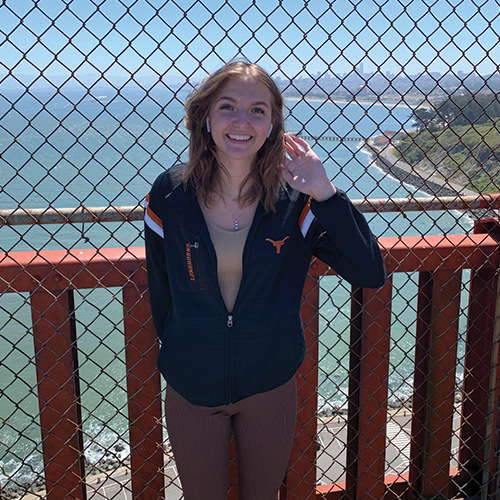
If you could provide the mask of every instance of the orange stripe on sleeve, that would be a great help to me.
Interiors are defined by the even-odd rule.
[[[149,192],[146,196],[146,201],[147,205],[146,208],[148,216],[150,217],[153,222],[157,224],[161,229],[162,227],[162,222],[161,218],[156,215],[149,205]]]
[[[298,224],[301,229],[302,229],[303,224],[307,216],[307,215],[311,209],[311,198],[309,198],[306,205],[304,207],[299,218]]]

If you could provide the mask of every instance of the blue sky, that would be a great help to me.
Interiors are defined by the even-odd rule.
[[[0,7],[0,76],[12,70],[16,74],[38,74],[43,71],[45,76],[100,73],[128,78],[133,76],[169,75],[175,78],[182,73],[190,77],[212,71],[234,56],[244,56],[274,73],[293,76],[329,71],[342,75],[363,62],[365,72],[380,70],[384,72],[415,74],[426,70],[439,72],[476,70],[483,74],[494,72],[500,59],[500,5],[498,0],[475,1],[469,0],[390,0],[384,1],[362,0],[311,1],[287,0],[167,0],[4,0]]]

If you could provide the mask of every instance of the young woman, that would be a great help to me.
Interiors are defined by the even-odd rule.
[[[236,444],[239,498],[243,500],[275,500],[286,469],[295,430],[296,392],[294,376],[304,357],[304,340],[299,310],[304,282],[312,255],[317,256],[353,285],[363,287],[380,287],[386,278],[379,248],[363,216],[355,209],[343,192],[333,187],[320,160],[304,140],[284,134],[282,94],[268,74],[257,65],[239,61],[229,63],[209,77],[187,98],[185,123],[190,135],[188,163],[170,168],[157,178],[147,199],[145,221],[148,276],[153,317],[161,343],[158,366],[167,382],[166,415],[168,432],[186,500],[222,500],[227,498],[230,433],[232,428]]]

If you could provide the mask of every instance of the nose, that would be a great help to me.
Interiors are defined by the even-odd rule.
[[[246,109],[242,108],[238,108],[236,112],[236,113],[234,121],[235,125],[242,127],[247,125],[248,121],[248,117]]]

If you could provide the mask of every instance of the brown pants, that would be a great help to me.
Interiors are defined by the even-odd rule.
[[[229,477],[229,445],[232,427],[235,441],[238,470],[238,488],[240,500],[275,500],[286,471],[294,435],[296,416],[296,391],[295,376],[288,382],[273,390],[246,398],[234,404],[215,407],[204,407],[191,404],[171,388],[167,386],[166,407],[167,429],[183,489],[185,500],[227,500]]]

